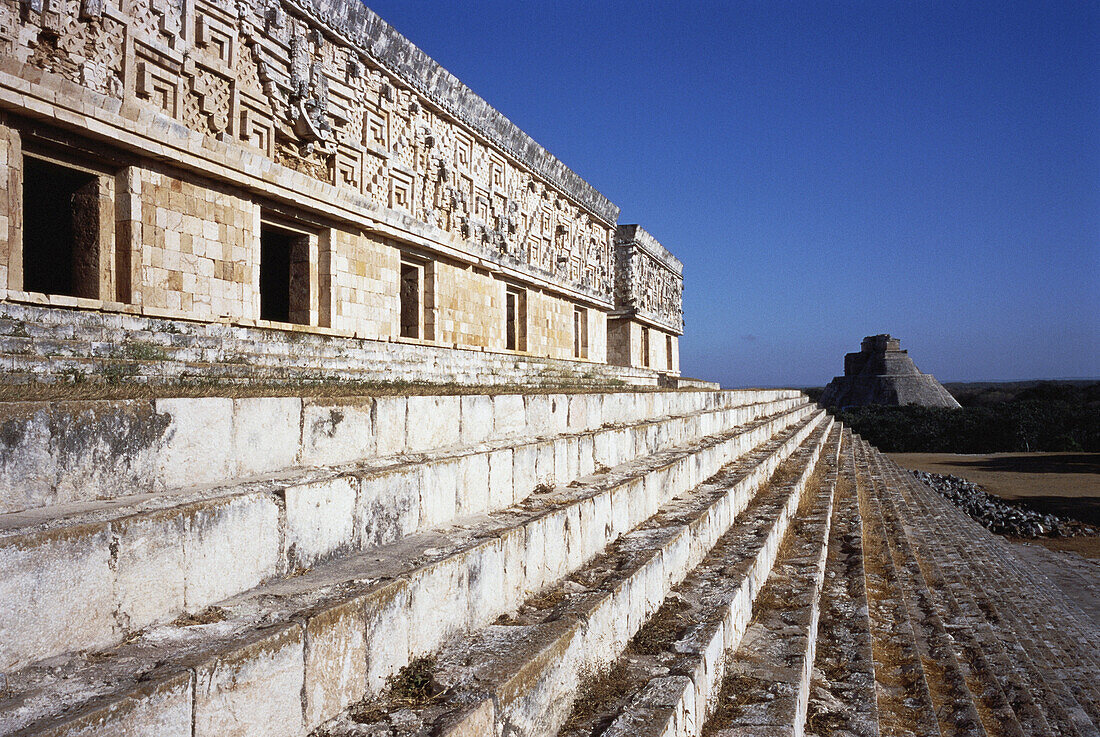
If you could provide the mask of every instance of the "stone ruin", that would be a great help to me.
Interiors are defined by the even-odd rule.
[[[468,386],[403,395],[210,397],[0,402],[0,735],[15,737],[519,737],[1095,735],[1100,723],[1100,628],[1068,595],[1073,578],[1048,575],[793,390],[658,389],[658,375],[676,376],[683,266],[641,228],[616,224],[617,209],[368,10],[352,0],[0,0],[0,104],[4,112],[4,292],[0,356],[9,385],[113,370],[116,381],[166,382],[187,372],[226,381],[401,375]],[[602,389],[607,378],[645,387]]]
[[[900,341],[887,333],[863,338],[860,352],[845,354],[844,376],[835,377],[826,387],[821,399],[823,406],[840,408],[871,405],[914,405],[932,407],[959,408],[960,404],[932,375],[920,372],[905,350],[900,349]]]
[[[678,384],[683,265],[642,228],[618,223],[619,208],[361,3],[350,0],[9,0],[0,4],[0,306],[28,335],[5,351],[9,376],[29,381],[66,377],[164,383],[188,375],[234,382],[311,380],[319,376],[379,381],[395,375],[446,384],[567,384],[575,374],[635,385]]]

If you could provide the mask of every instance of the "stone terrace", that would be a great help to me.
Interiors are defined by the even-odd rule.
[[[0,367],[5,385],[81,384],[122,386],[139,384],[162,386],[166,393],[187,385],[247,385],[256,383],[289,386],[314,383],[401,383],[480,388],[508,386],[581,389],[604,386],[698,385],[716,389],[718,385],[663,374],[653,370],[458,346],[443,346],[422,341],[369,339],[337,331],[249,326],[9,303],[0,305]]]
[[[354,400],[200,399],[12,405],[4,408],[0,532],[0,735],[350,736],[355,735],[607,735],[1096,735],[1100,716],[1100,631],[1036,567],[792,391],[678,392],[380,397]]]

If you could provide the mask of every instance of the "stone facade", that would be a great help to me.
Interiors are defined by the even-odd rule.
[[[682,292],[683,288],[683,264],[639,225],[619,225],[615,239],[615,308],[609,316],[608,333],[608,356],[611,363],[679,374],[679,337],[683,332]]]
[[[641,229],[616,231],[618,208],[368,9],[351,0],[241,0],[231,5],[192,0],[1,0],[0,16],[0,299],[251,326],[290,324],[341,331],[363,339],[395,339],[677,371],[682,265]],[[648,357],[640,341],[650,329]]]
[[[932,407],[959,408],[959,403],[932,375],[920,372],[905,350],[900,349],[900,341],[887,333],[863,338],[860,352],[845,354],[845,376],[834,378],[826,388],[821,399],[823,405],[840,408],[875,404],[888,405],[918,405]]]

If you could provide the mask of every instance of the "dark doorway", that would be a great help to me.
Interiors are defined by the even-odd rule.
[[[278,322],[309,324],[310,287],[309,282],[309,236],[265,223],[261,224],[260,262],[260,319]]]
[[[526,297],[525,290],[513,287],[507,287],[505,308],[506,316],[506,346],[507,350],[526,351]]]
[[[586,308],[575,307],[574,312],[574,357],[579,358],[588,358],[588,318]]]
[[[98,176],[27,156],[23,162],[23,290],[96,299],[99,295],[100,206]]]
[[[401,265],[400,280],[400,337],[419,339],[421,336],[422,291],[421,287],[422,267],[417,264],[402,261]]]

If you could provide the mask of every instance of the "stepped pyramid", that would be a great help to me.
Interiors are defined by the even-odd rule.
[[[25,736],[322,737],[361,735],[511,736],[784,735],[1095,735],[1100,721],[1100,630],[1037,569],[795,391],[638,391],[609,393],[400,396],[350,400],[278,398],[29,403],[5,407],[0,538],[0,734]],[[150,483],[134,489],[135,472]]]
[[[845,375],[836,377],[826,386],[820,401],[827,407],[844,407],[870,405],[913,405],[955,408],[961,407],[954,398],[932,375],[920,372],[905,350],[900,349],[900,341],[887,333],[863,338],[860,352],[845,354]]]

